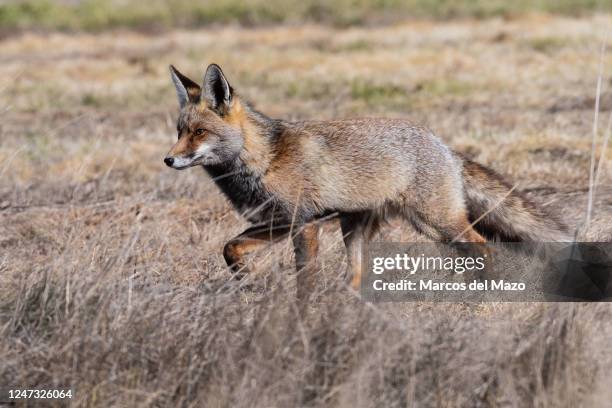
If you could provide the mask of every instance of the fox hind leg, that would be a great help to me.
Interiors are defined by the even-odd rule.
[[[347,254],[348,269],[352,288],[357,291],[361,286],[362,263],[362,253],[363,245],[367,243],[375,234],[379,228],[379,221],[375,215],[369,211],[363,211],[365,212],[347,213],[340,215],[340,223]]]
[[[319,225],[316,223],[302,225],[293,235],[293,239],[297,276],[297,296],[299,300],[306,300],[314,288],[314,278],[318,268],[317,260],[319,245]]]
[[[456,247],[459,251],[467,256],[478,257],[491,255],[489,248],[484,245],[486,241],[473,227],[469,221],[466,214],[459,212],[459,215],[451,216],[443,214],[431,214],[428,217],[422,214],[412,213],[407,217],[419,231],[434,241],[447,243]],[[481,245],[462,245],[465,243],[473,243]]]

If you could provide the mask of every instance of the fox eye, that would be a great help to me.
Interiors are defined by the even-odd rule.
[[[201,128],[199,128],[195,131],[195,135],[198,136],[200,136],[204,134],[205,130]]]

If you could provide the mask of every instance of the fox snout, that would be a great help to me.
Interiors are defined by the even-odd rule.
[[[187,168],[198,164],[202,164],[200,158],[193,155],[182,156],[182,155],[173,156],[169,154],[164,158],[164,162],[167,166],[178,170],[182,170]]]
[[[180,170],[200,164],[204,164],[205,158],[206,158],[204,154],[209,150],[206,143],[197,144],[199,141],[194,141],[189,134],[185,134],[175,143],[166,155],[163,162],[169,167]]]

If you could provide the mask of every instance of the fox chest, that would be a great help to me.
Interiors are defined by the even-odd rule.
[[[240,169],[232,169],[206,166],[205,169],[215,182],[215,183],[232,204],[234,208],[250,222],[255,224],[262,223],[267,223],[272,220],[279,221],[286,221],[289,217],[287,212],[274,194],[268,191],[260,179]]]

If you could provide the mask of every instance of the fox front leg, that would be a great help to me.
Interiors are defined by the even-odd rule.
[[[281,226],[260,225],[249,228],[228,242],[224,247],[223,253],[225,261],[232,272],[236,273],[236,277],[239,279],[249,272],[246,263],[245,259],[247,255],[260,248],[266,244],[275,242],[287,236],[290,230],[289,226]]]
[[[315,274],[318,268],[317,257],[318,259],[319,237],[319,225],[315,223],[303,225],[295,234],[293,238],[297,276],[297,293],[298,299],[303,300],[307,299],[314,287]]]

